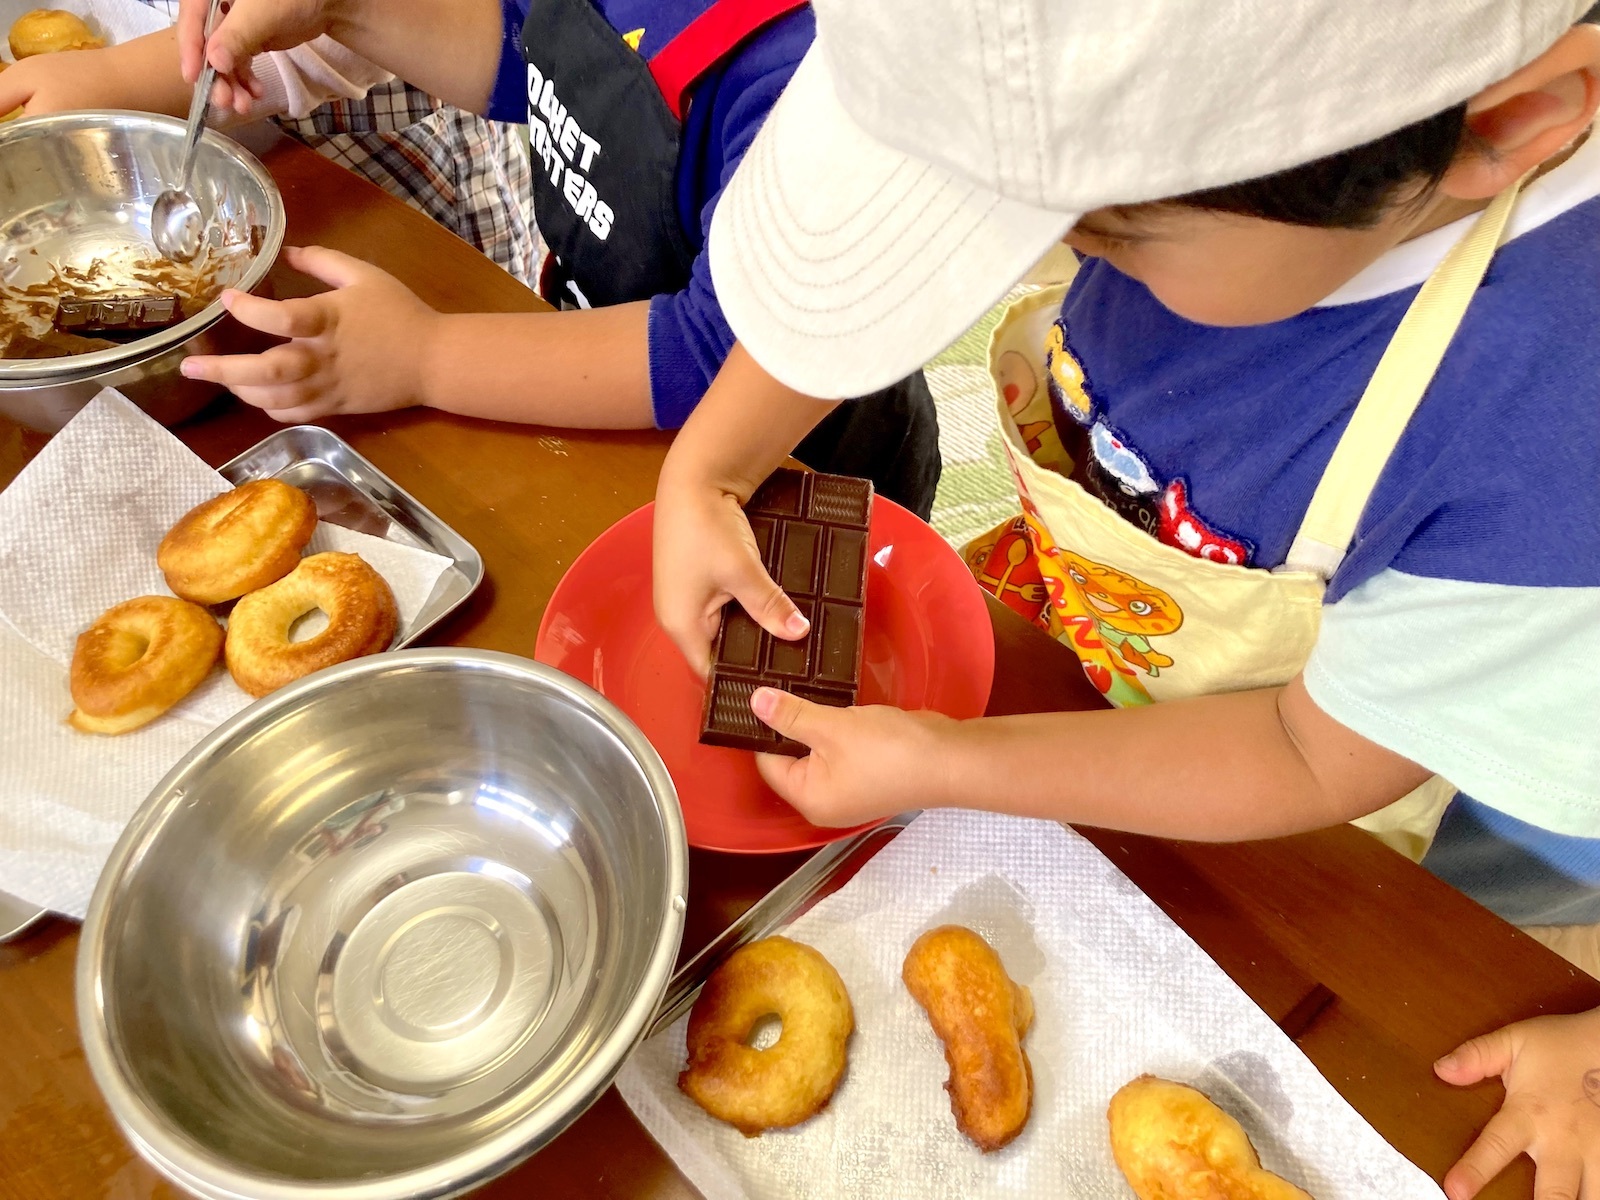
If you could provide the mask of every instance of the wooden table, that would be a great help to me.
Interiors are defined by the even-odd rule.
[[[1210,847],[1091,832],[1093,840],[1182,926],[1298,1044],[1341,1093],[1402,1152],[1437,1177],[1442,1174],[1500,1102],[1498,1085],[1456,1091],[1433,1079],[1430,1061],[1466,1037],[1521,1017],[1600,1006],[1599,984],[1360,832],[1345,828],[1266,843]],[[650,498],[667,442],[658,434],[574,434],[410,412],[395,416],[335,421],[333,427],[481,550],[489,578],[472,602],[435,633],[437,641],[531,655],[541,611],[572,558],[610,523]],[[76,1033],[71,999],[76,928],[58,920],[0,954],[0,1194],[10,1200],[144,1200],[178,1195],[139,1161],[117,1132],[90,1079]],[[451,235],[374,188],[287,141],[265,155],[287,201],[291,241],[331,245],[379,262],[443,310],[531,310],[539,305],[532,295]],[[691,1197],[695,1194],[612,1091],[532,1162],[482,1191],[483,1197]],[[991,606],[998,652],[992,713],[1083,707],[1099,703],[1066,650],[1001,608]],[[749,859],[694,851],[685,955],[704,943],[803,859],[802,854]],[[213,465],[248,447],[274,427],[261,415],[230,402],[178,431]],[[0,485],[9,482],[45,440],[0,421]],[[1483,1195],[1501,1199],[1531,1194],[1531,1169],[1525,1159]],[[309,282],[279,271],[279,294],[308,290]]]

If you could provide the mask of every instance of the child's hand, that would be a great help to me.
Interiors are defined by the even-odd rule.
[[[203,32],[210,0],[181,0],[176,25],[181,73],[191,85],[197,80],[207,57],[219,73],[211,102],[244,115],[264,92],[251,67],[251,58],[265,50],[288,50],[328,33],[341,6],[338,0],[235,0],[225,9],[208,43]]]
[[[106,50],[74,50],[59,53],[36,55],[0,69],[0,114],[11,114],[20,107],[25,115],[38,115],[76,109],[121,108],[130,106],[121,73],[108,68]]]
[[[774,635],[790,640],[804,636],[810,624],[768,574],[737,494],[697,482],[674,482],[668,470],[658,488],[653,528],[654,602],[657,619],[696,672],[704,677],[709,667],[711,642],[717,630],[723,605],[730,599],[738,601],[760,625]]]
[[[423,403],[423,372],[439,316],[395,278],[374,266],[332,250],[314,247],[287,249],[287,264],[332,286],[337,290],[306,298],[274,301],[231,290],[224,294],[224,304],[232,315],[250,328],[293,340],[256,355],[196,356],[183,360],[183,375],[222,384],[242,400],[287,423],[313,420],[335,414],[379,412]]]
[[[946,766],[959,721],[931,712],[909,713],[890,706],[835,708],[809,702],[770,687],[756,690],[750,707],[770,727],[812,748],[809,756],[798,759],[777,755],[757,755],[758,768],[769,785],[813,824],[828,827],[851,827],[903,811],[954,804],[945,786],[951,775]]]
[[[1506,1089],[1506,1101],[1470,1148],[1445,1176],[1444,1189],[1450,1200],[1469,1200],[1522,1152],[1536,1162],[1535,1196],[1540,1200],[1577,1200],[1600,1196],[1600,1009],[1581,1014],[1543,1017],[1523,1021],[1469,1041],[1434,1065],[1437,1075],[1446,1082],[1462,1087],[1490,1077],[1500,1076]]]

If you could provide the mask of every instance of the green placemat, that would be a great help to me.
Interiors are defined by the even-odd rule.
[[[931,524],[950,543],[959,550],[967,541],[1020,511],[997,425],[992,384],[986,365],[988,340],[1006,304],[1027,289],[1018,289],[927,367],[926,374],[939,416],[943,470],[932,510]]]

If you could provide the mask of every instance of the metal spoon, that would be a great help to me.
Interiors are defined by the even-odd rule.
[[[186,131],[185,149],[178,188],[164,191],[154,201],[151,216],[151,235],[157,250],[169,259],[178,262],[190,262],[198,256],[203,242],[204,224],[198,204],[189,192],[192,174],[209,99],[215,81],[216,71],[207,59],[203,66],[195,86]],[[205,25],[205,39],[209,41],[222,0],[211,0]]]

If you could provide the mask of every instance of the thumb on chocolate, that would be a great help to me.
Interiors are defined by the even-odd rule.
[[[751,699],[751,709],[758,718],[780,734],[809,746],[813,746],[832,710],[775,688],[763,687],[756,689]]]
[[[800,612],[793,602],[771,577],[757,559],[748,564],[739,585],[729,589],[733,597],[758,625],[774,636],[786,640],[796,640],[806,635],[810,628],[810,623]]]

